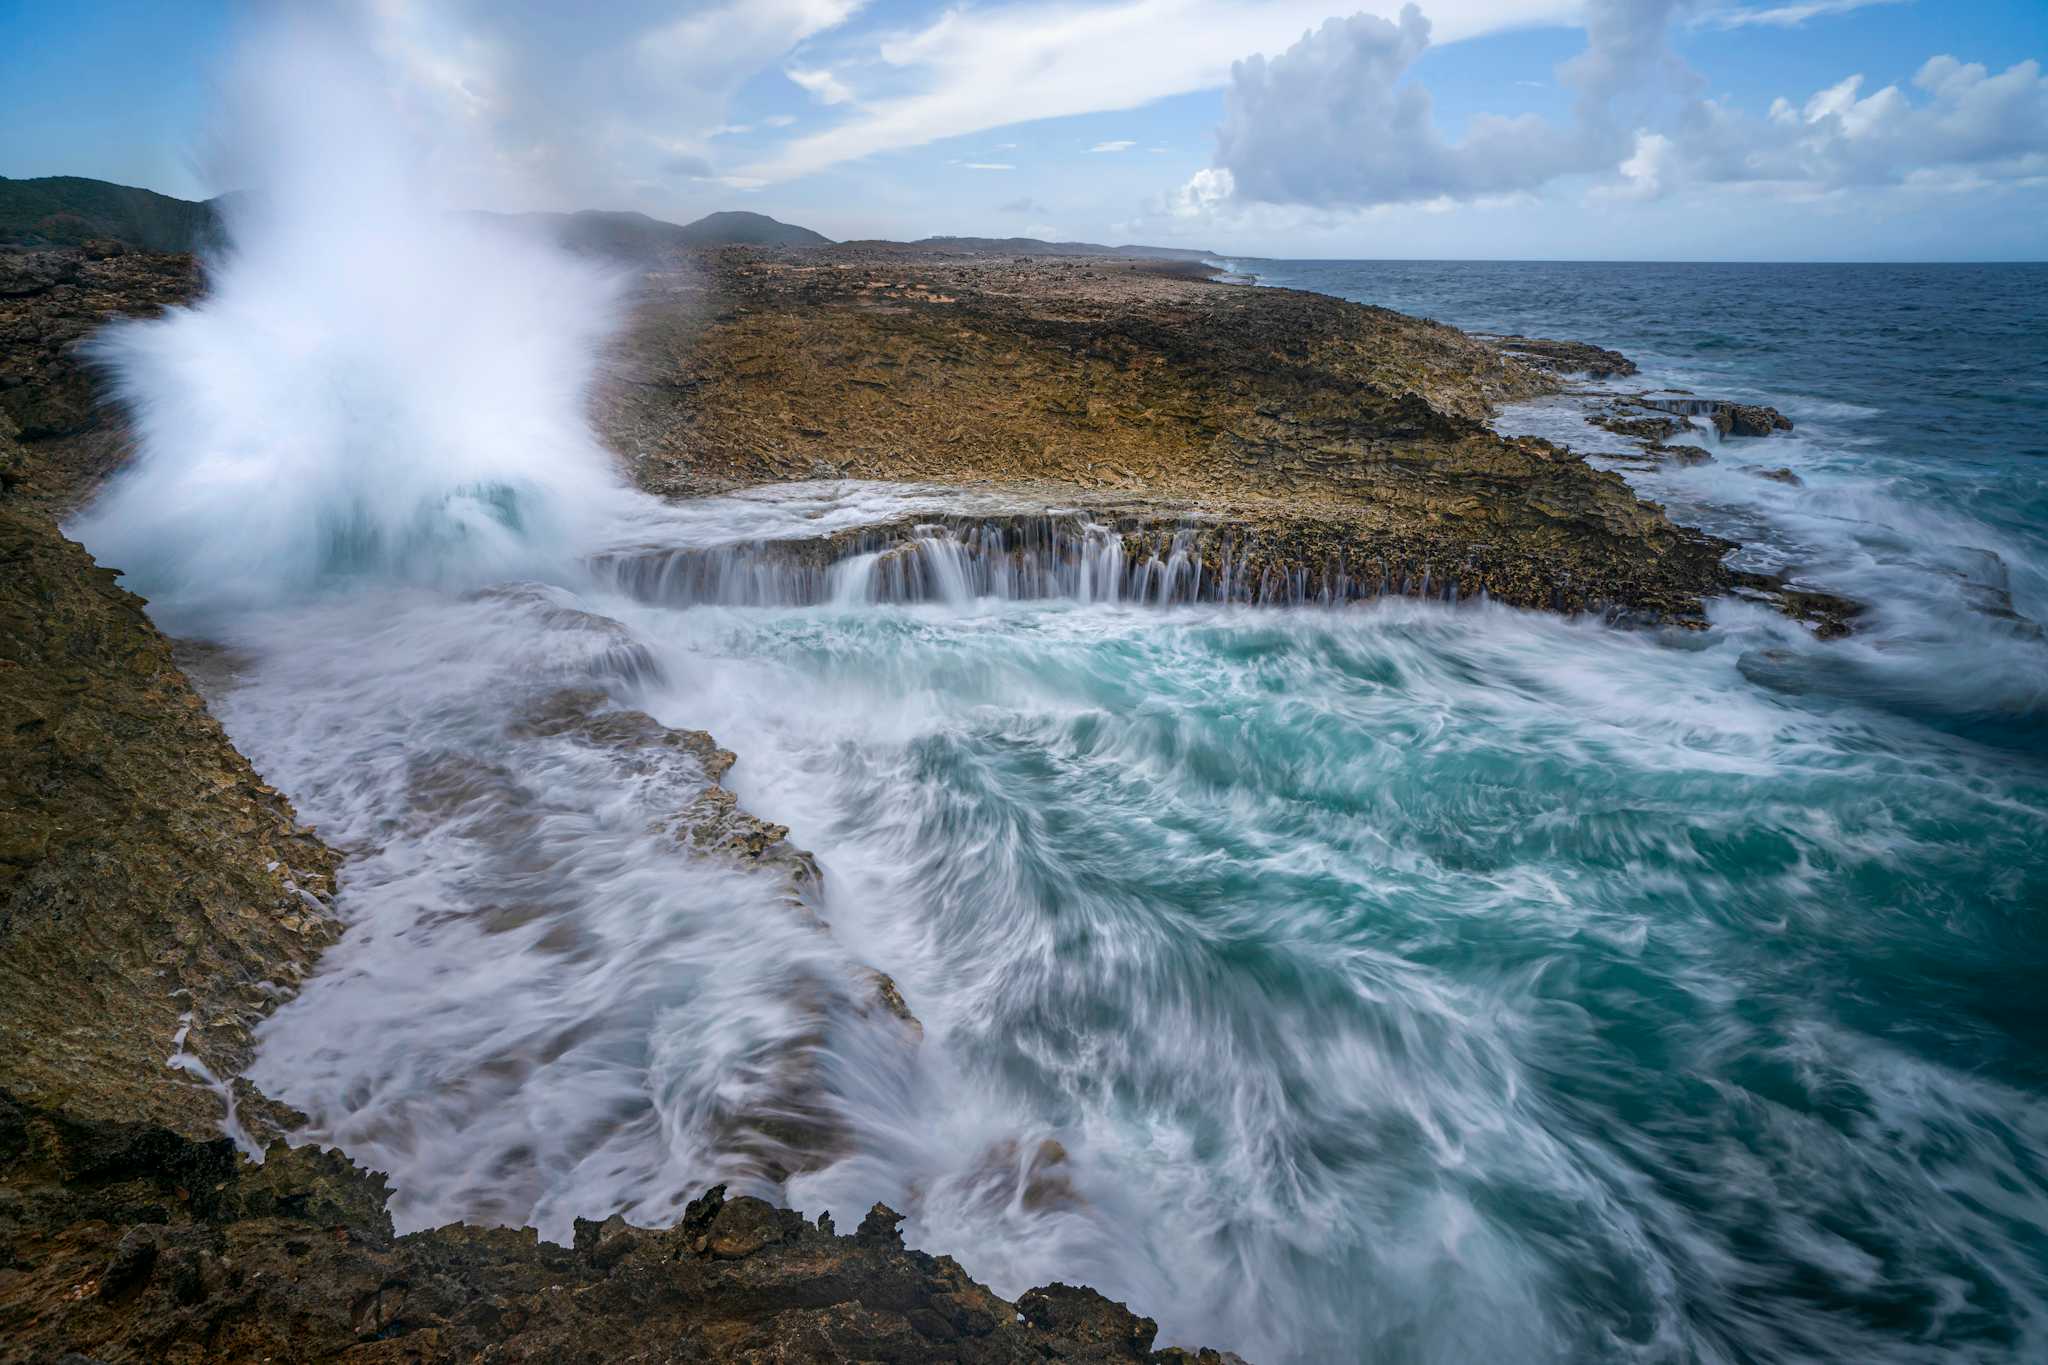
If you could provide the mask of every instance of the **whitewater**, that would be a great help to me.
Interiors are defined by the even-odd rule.
[[[102,343],[140,434],[137,460],[70,529],[145,594],[167,630],[210,646],[209,701],[237,745],[347,859],[336,904],[347,931],[302,992],[263,1024],[252,1080],[311,1119],[302,1135],[391,1174],[401,1231],[467,1218],[566,1236],[573,1217],[664,1223],[714,1181],[847,1221],[879,1199],[908,1214],[905,1235],[1009,1295],[1054,1278],[1087,1283],[1161,1320],[1163,1341],[1228,1346],[1255,1360],[2004,1360],[2048,1353],[2048,1082],[2038,981],[2048,961],[2048,765],[2042,760],[2039,545],[1957,503],[1913,508],[1820,431],[1782,449],[1813,482],[1857,476],[1862,513],[1719,470],[1688,485],[1685,512],[1833,576],[1890,584],[1873,633],[1835,645],[1752,603],[1715,603],[1708,632],[1630,631],[1466,601],[1248,607],[1188,599],[1069,509],[1049,509],[1046,572],[992,580],[954,531],[932,530],[907,573],[869,553],[807,580],[762,546],[912,516],[1016,517],[1001,495],[829,482],[664,505],[624,487],[584,416],[621,283],[533,241],[430,210],[385,133],[269,89],[260,188],[237,205],[205,301]],[[701,746],[632,741],[637,711],[738,755],[722,784],[816,859],[815,881],[704,852],[682,819],[714,780]],[[1996,556],[2017,623],[1971,610],[1970,582],[1906,572],[1961,545]],[[725,557],[709,589],[619,569],[681,548]],[[916,1024],[876,1005],[875,971],[892,979]],[[1502,418],[1569,425],[1566,407]]]

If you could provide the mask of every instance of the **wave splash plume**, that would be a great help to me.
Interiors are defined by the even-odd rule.
[[[623,493],[583,414],[600,342],[615,321],[616,283],[595,265],[442,205],[392,96],[336,36],[312,24],[280,24],[246,46],[230,81],[219,170],[242,187],[220,203],[230,244],[210,259],[207,297],[162,319],[111,327],[97,347],[136,426],[138,454],[74,532],[142,592],[182,608],[268,601],[352,577],[474,582],[521,571],[552,576],[602,503]]]

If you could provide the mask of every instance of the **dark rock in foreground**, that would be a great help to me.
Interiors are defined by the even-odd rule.
[[[1158,1325],[1088,1289],[1052,1283],[1009,1302],[972,1281],[954,1260],[905,1249],[894,1212],[876,1204],[850,1236],[750,1197],[728,1198],[720,1185],[691,1203],[678,1225],[654,1232],[615,1219],[577,1223],[572,1247],[541,1243],[532,1231],[453,1226],[394,1237],[382,1179],[331,1153],[274,1144],[262,1166],[241,1162],[226,1139],[200,1143],[149,1125],[77,1120],[0,1095],[0,1362],[82,1358],[105,1361],[693,1361],[1232,1362],[1228,1354],[1153,1349]]]

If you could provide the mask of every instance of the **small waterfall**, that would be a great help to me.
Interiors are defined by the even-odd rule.
[[[810,539],[752,539],[717,546],[624,550],[595,555],[588,563],[600,583],[641,600],[673,607],[934,604],[962,606],[984,599],[1162,607],[1205,603],[1262,606],[1338,606],[1389,595],[1459,601],[1459,574],[1440,573],[1426,563],[1375,561],[1353,566],[1334,554],[1317,563],[1310,552],[1283,539],[1237,528],[1194,524],[1110,525],[1079,514],[1022,514],[995,518],[956,517]]]

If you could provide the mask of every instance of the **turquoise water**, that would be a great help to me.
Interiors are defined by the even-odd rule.
[[[1393,607],[1346,613],[1151,614],[1090,608],[695,614],[672,671],[732,705],[671,704],[747,756],[734,780],[824,856],[835,931],[897,976],[953,1078],[914,1113],[860,1099],[875,1152],[792,1192],[802,1205],[924,1171],[918,1233],[1011,1289],[1058,1272],[1134,1296],[1181,1340],[1231,1343],[1261,1359],[2008,1359],[2040,1349],[2048,1278],[2048,1124],[2038,981],[2048,937],[2048,773],[1883,712],[1755,687],[1742,660],[1786,631],[1764,614],[1734,610],[1707,641],[1629,635],[1501,611]],[[974,1162],[992,1114],[1069,1150],[1085,1209],[1063,1230],[976,1190]],[[988,1246],[992,1211],[1006,1209],[1005,1247]]]

